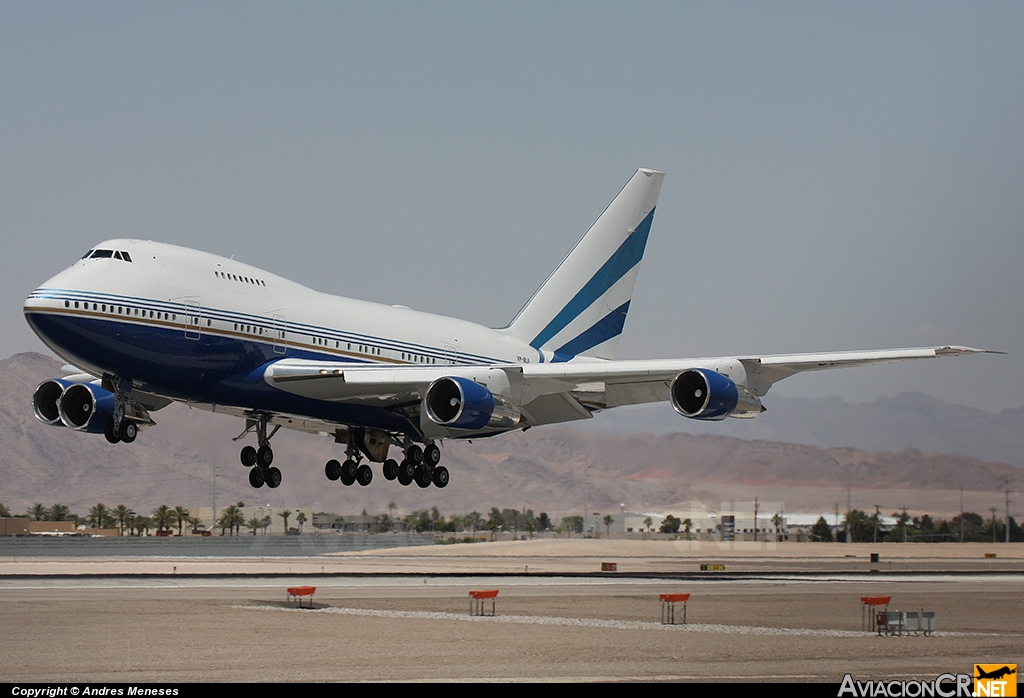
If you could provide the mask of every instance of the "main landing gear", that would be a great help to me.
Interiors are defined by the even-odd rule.
[[[277,424],[268,436],[267,431],[268,418],[262,417],[257,421],[247,424],[246,430],[237,438],[241,438],[255,426],[257,435],[259,447],[255,448],[250,445],[244,447],[240,454],[240,462],[249,469],[249,482],[252,487],[259,488],[265,484],[272,489],[280,486],[282,479],[281,471],[276,467],[272,466],[274,455],[269,441],[280,428]]]
[[[439,447],[431,442],[424,448],[408,442],[404,449],[404,459],[399,463],[392,459],[385,460],[382,467],[382,472],[385,479],[392,481],[397,479],[401,485],[407,486],[414,482],[421,488],[427,488],[432,484],[439,488],[447,487],[450,476],[446,467],[438,465],[441,456]],[[347,458],[343,463],[333,459],[325,464],[325,476],[332,481],[341,480],[343,485],[349,486],[357,482],[363,487],[371,483],[373,473],[369,465],[359,463],[362,455],[357,448],[350,444],[347,450]]]
[[[137,423],[125,418],[121,418],[120,427],[115,427],[115,419],[109,420],[105,426],[104,431],[105,438],[109,443],[114,444],[121,442],[127,443],[131,443],[135,441],[139,431]]]

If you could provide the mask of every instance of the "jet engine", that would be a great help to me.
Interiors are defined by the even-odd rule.
[[[430,420],[437,424],[448,428],[466,430],[499,429],[511,429],[520,421],[520,413],[517,407],[504,396],[494,394],[486,387],[470,379],[456,376],[437,378],[428,387],[423,400],[425,412]]]
[[[739,386],[729,378],[713,370],[696,368],[681,372],[671,384],[670,393],[672,405],[679,414],[689,418],[710,421],[722,420],[728,417],[751,418],[763,412],[764,408],[756,394],[745,386]]]
[[[115,407],[115,397],[113,393],[93,384],[85,383],[72,384],[65,389],[58,403],[60,418],[64,425],[72,429],[94,433],[103,433],[107,423],[113,418]]]

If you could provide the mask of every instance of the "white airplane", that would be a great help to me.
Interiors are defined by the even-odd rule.
[[[155,424],[149,415],[174,401],[247,420],[237,440],[254,431],[258,443],[240,451],[252,487],[278,487],[282,479],[269,442],[281,427],[328,435],[345,446],[346,461],[329,460],[324,473],[331,480],[368,485],[374,473],[365,461],[383,464],[383,477],[408,485],[445,487],[450,479],[438,446],[445,439],[478,438],[541,425],[585,419],[602,409],[668,399],[681,416],[702,420],[754,417],[765,409],[760,402],[773,383],[798,372],[984,352],[966,347],[938,347],[815,354],[614,361],[664,175],[640,168],[507,327],[492,329],[452,318],[324,294],[240,262],[168,244],[126,239],[107,240],[30,294],[23,306],[27,321],[44,343],[70,364],[71,375],[42,382],[33,395],[34,414],[45,423],[104,435],[111,443],[135,441],[139,431]],[[403,452],[401,463],[388,457],[392,446]]]

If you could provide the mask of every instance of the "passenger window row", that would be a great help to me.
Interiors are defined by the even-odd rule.
[[[103,304],[74,301],[74,302],[66,300],[64,304],[66,308],[83,309],[96,311],[113,314],[153,319],[176,321],[176,314],[150,310],[128,307],[121,305]]]
[[[132,317],[145,318],[177,322],[177,314],[129,307],[120,305],[71,301],[65,300],[64,304],[66,308],[82,309],[95,311]],[[269,329],[253,324],[233,323],[234,330],[254,335],[263,336],[271,334]],[[382,352],[381,348],[363,344],[346,343],[346,349],[352,352],[354,348],[357,353],[381,356]],[[417,363],[432,364],[437,364],[437,358],[411,353],[401,352],[401,360]],[[314,344],[320,346],[329,346],[328,340],[314,336],[310,338]],[[275,333],[282,339],[286,336],[284,330],[279,330]],[[206,323],[207,327],[212,327],[212,320],[208,318]],[[335,348],[340,348],[340,341],[334,341]],[[194,317],[192,324],[198,324],[198,317]]]

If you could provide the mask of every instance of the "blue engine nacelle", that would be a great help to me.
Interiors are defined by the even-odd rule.
[[[63,392],[58,403],[60,420],[66,426],[75,430],[93,433],[103,433],[108,422],[113,418],[115,407],[115,398],[114,394],[97,385],[86,383],[78,383],[69,386]]]
[[[494,429],[510,429],[519,422],[520,414],[517,408],[505,397],[493,394],[488,388],[470,379],[456,376],[438,378],[430,384],[424,396],[423,404],[427,417],[436,424],[452,429],[469,430]]]
[[[753,417],[762,412],[764,408],[755,394],[745,387],[741,388],[729,378],[715,371],[707,369],[690,369],[678,375],[672,383],[670,390],[671,401],[674,408],[678,413],[688,418],[711,421],[722,420],[729,416],[743,418]]]

